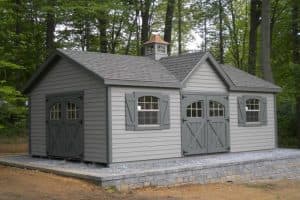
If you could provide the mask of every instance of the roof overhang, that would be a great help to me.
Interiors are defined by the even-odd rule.
[[[108,85],[123,86],[131,86],[148,87],[152,87],[169,88],[174,88],[179,89],[181,88],[181,84],[178,82],[179,83],[167,82],[161,82],[143,81],[127,80],[109,79],[105,79],[104,82],[104,84]]]

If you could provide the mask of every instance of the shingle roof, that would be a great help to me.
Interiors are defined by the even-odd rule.
[[[278,86],[262,79],[252,75],[235,67],[231,66],[226,64],[227,65],[221,65],[221,66],[227,75],[231,80],[236,87],[254,88],[258,88],[271,89],[279,90],[282,89]]]
[[[176,56],[171,56],[160,59],[160,62],[175,76],[178,80],[183,81],[184,79],[192,70],[205,54],[204,52],[194,52],[196,53],[191,53],[183,54]]]
[[[67,50],[57,50],[83,66],[89,70],[95,73],[101,77],[105,80],[136,81],[157,83],[157,86],[168,84],[178,87],[179,83],[175,76],[171,73],[159,62],[152,59],[148,57],[134,56],[112,54],[95,52],[87,52]]]
[[[229,65],[219,65],[209,53],[199,52],[166,57],[158,61],[153,60],[152,58],[146,57],[110,54],[95,52],[87,52],[67,50],[63,50],[59,49],[42,65],[26,85],[23,91],[27,94],[30,90],[30,89],[40,77],[55,57],[64,57],[69,59],[78,64],[90,72],[103,79],[105,84],[114,85],[141,86],[180,88],[182,82],[196,66],[200,61],[208,59],[214,66],[218,73],[226,83],[231,91],[250,91],[273,92],[279,92],[281,88],[260,78],[256,77]]]
[[[223,77],[230,80],[230,90],[239,91],[259,91],[274,92],[278,92],[282,89],[280,87],[248,73],[238,69],[238,68],[227,65],[223,65],[217,64],[227,77]],[[160,61],[178,80],[183,81],[194,68],[201,60],[204,56],[209,53],[203,52],[196,52],[194,53],[183,54],[178,56],[173,56],[162,58]]]

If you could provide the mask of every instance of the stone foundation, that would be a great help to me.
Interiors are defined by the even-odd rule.
[[[126,190],[136,188],[151,186],[173,186],[187,184],[201,184],[221,182],[248,182],[269,179],[300,179],[300,157],[271,160],[249,161],[227,164],[222,164],[211,166],[185,168],[181,169],[169,169],[153,172],[145,172],[141,174],[116,176],[108,178],[109,179],[104,178],[101,180],[103,187],[115,187],[119,190]]]

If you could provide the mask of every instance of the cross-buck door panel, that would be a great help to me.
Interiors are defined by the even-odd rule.
[[[228,137],[228,100],[227,96],[212,96],[190,95],[183,95],[182,102],[182,147],[184,155],[189,155],[210,153],[223,152],[228,151],[228,144],[229,146]]]
[[[82,94],[76,92],[76,94],[53,96],[47,97],[47,107],[46,105],[47,113],[47,152],[48,156],[58,157],[72,159],[81,159],[83,155],[83,113]]]

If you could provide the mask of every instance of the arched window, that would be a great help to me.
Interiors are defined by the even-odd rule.
[[[246,122],[259,122],[260,105],[260,100],[258,99],[253,98],[251,99],[246,100]]]
[[[186,110],[187,114],[186,112],[187,117],[202,117],[203,115],[203,106],[202,101],[197,101],[199,102],[193,102],[192,104],[188,105]]]
[[[79,105],[78,107],[75,103],[69,102],[67,102],[66,115],[66,119],[69,120],[74,120],[79,119]]]
[[[143,96],[138,98],[138,104],[137,108],[138,114],[138,125],[155,125],[159,124],[159,116],[158,118],[159,112],[159,98],[158,98],[154,96]]]
[[[209,116],[212,117],[223,117],[224,115],[225,110],[224,106],[220,103],[216,101],[209,101]]]
[[[61,105],[60,103],[56,103],[53,105],[52,106],[49,113],[50,113],[50,120],[60,120],[61,118]]]

